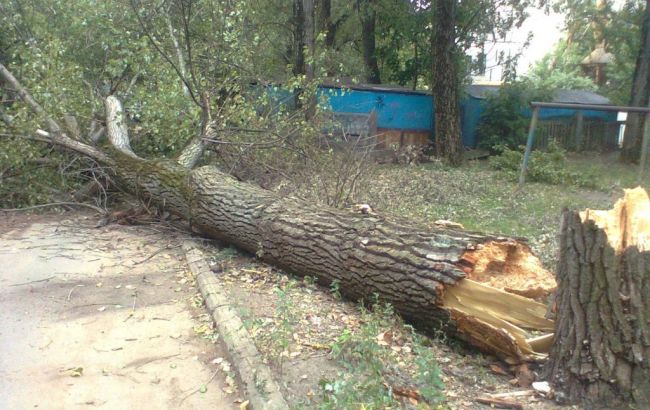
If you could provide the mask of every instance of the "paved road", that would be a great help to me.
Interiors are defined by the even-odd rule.
[[[28,216],[9,216],[0,214],[0,409],[63,409],[86,408],[117,409],[219,409],[238,408],[239,391],[220,365],[224,350],[199,335],[206,325],[203,308],[197,308],[190,302],[196,291],[188,277],[178,240],[169,232],[156,227],[147,228],[115,225],[94,229],[95,216],[79,214]]]

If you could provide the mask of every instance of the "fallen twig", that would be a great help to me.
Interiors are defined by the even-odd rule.
[[[50,277],[43,279],[37,280],[21,283],[9,285],[9,286],[13,287],[18,286],[22,286],[36,283],[48,281],[56,277],[54,276],[50,276]]]
[[[135,290],[133,296],[133,300],[132,309],[128,316],[124,319],[124,323],[125,322],[134,316],[137,298],[137,290]]]
[[[77,287],[84,287],[84,285],[77,284],[79,285],[76,285],[71,288],[66,300],[66,301],[70,301],[71,297],[72,294],[74,289]]]
[[[202,389],[202,387],[209,385],[219,372],[219,370],[216,370],[207,382],[194,389],[184,396],[180,401],[178,407],[182,407],[181,406],[185,400],[194,394]]]
[[[57,202],[51,203],[37,205],[21,208],[0,208],[0,211],[5,212],[14,212],[30,210],[40,208],[58,206],[77,206],[84,207],[92,209],[101,214],[105,214],[107,211],[103,209],[91,204],[75,202]]]
[[[523,410],[524,408],[522,404],[520,403],[498,398],[486,397],[481,397],[476,399],[477,403],[486,404],[498,408],[508,409]]]
[[[158,356],[140,359],[137,359],[126,364],[121,368],[124,369],[131,367],[138,369],[146,365],[156,361],[170,359],[181,355],[178,353],[176,354],[169,355],[163,356]]]
[[[501,399],[515,397],[523,397],[530,396],[535,394],[535,391],[531,389],[527,390],[523,390],[510,392],[500,393],[490,394],[489,396],[490,398]]]
[[[161,252],[165,250],[176,248],[182,246],[179,244],[171,246],[172,245],[168,244],[164,247],[159,249],[144,259],[140,261],[134,262],[134,265],[138,265],[143,263],[149,260]]]

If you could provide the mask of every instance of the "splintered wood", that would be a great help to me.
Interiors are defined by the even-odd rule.
[[[476,250],[463,255],[463,262],[472,267],[468,272],[468,278],[485,285],[530,298],[535,299],[545,298],[555,289],[556,283],[553,275],[542,266],[539,260],[530,250],[527,245],[519,242],[489,242]]]
[[[518,242],[489,242],[463,255],[461,262],[465,267],[467,278],[445,289],[442,304],[449,312],[463,338],[484,351],[493,353],[510,363],[541,360],[546,358],[552,340],[553,322],[545,317],[547,309],[545,305],[535,300],[542,300],[554,290],[556,285],[553,275],[545,269],[525,244]]]
[[[642,187],[630,190],[626,190],[624,199],[617,202],[612,210],[592,210],[588,209],[580,213],[580,217],[583,222],[590,220],[594,222],[597,226],[605,232],[608,241],[611,247],[619,254],[629,247],[637,247],[639,252],[650,250],[650,203],[647,192]]]

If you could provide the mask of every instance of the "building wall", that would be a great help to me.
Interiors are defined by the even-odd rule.
[[[318,92],[319,101],[336,113],[369,114],[373,112],[376,114],[377,140],[385,149],[393,145],[427,145],[433,132],[433,103],[431,95],[419,92],[346,89],[322,86]],[[467,147],[474,148],[478,144],[477,129],[486,106],[486,100],[466,94],[461,103],[461,124],[463,144]],[[545,108],[540,111],[540,121],[575,117],[577,111],[570,109],[553,109]],[[583,115],[586,120],[600,120],[608,122],[616,122],[616,113],[597,111],[583,111]],[[281,89],[275,88],[269,91],[279,104],[291,106],[293,102],[293,96],[291,92]],[[532,113],[529,107],[523,107],[524,116],[530,117]]]
[[[405,93],[328,88],[322,87],[318,96],[327,98],[320,98],[335,112],[364,113],[377,112],[377,128],[386,129],[418,131],[429,132],[432,128],[432,99],[430,95],[422,94],[405,94]]]

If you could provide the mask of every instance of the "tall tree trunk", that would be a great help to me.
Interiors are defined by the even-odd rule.
[[[443,328],[452,334],[509,361],[534,360],[544,357],[544,341],[530,336],[525,329],[550,331],[554,324],[544,317],[547,308],[528,297],[543,297],[556,285],[552,275],[544,269],[525,243],[514,239],[452,229],[442,226],[428,231],[408,223],[395,223],[374,215],[335,209],[277,194],[249,184],[240,182],[210,166],[190,169],[175,161],[141,159],[131,151],[119,101],[112,97],[106,99],[109,139],[114,148],[108,154],[67,137],[9,72],[0,64],[0,76],[6,78],[35,112],[40,112],[55,132],[39,132],[35,138],[71,149],[107,165],[119,185],[142,198],[188,220],[193,228],[207,236],[229,242],[277,266],[297,274],[315,276],[323,285],[338,281],[343,294],[353,299],[368,299],[376,295],[383,301],[390,303],[408,320],[424,329]]]
[[[326,51],[335,53],[336,34],[339,28],[348,18],[348,13],[341,14],[336,20],[332,20],[332,7],[331,0],[317,0],[316,5],[316,24],[318,33],[325,33],[324,38],[324,47]],[[333,64],[328,64],[326,68],[328,77],[334,76],[337,70]]]
[[[313,82],[315,78],[315,50],[316,46],[315,41],[315,15],[314,0],[303,0],[304,26],[304,37],[306,48],[306,55],[305,70],[306,78],[309,83]],[[316,95],[310,92],[309,99],[306,106],[305,115],[306,119],[309,120],[315,115],[316,107]]]
[[[314,79],[314,67],[315,45],[315,19],[314,0],[303,0],[304,28],[304,38],[307,55],[307,60],[305,64],[305,70],[307,78],[310,81]]]
[[[293,66],[292,71],[294,75],[306,74],[304,49],[305,47],[304,35],[305,17],[303,6],[303,0],[293,0],[293,17],[292,21],[293,29],[292,47],[293,57]]]
[[[361,41],[363,57],[366,75],[366,81],[371,84],[381,84],[380,74],[376,52],[376,36],[375,29],[376,21],[375,0],[358,0],[357,5],[361,22]]]
[[[575,403],[583,402],[587,408],[627,408],[648,409],[650,405],[650,203],[647,193],[641,187],[626,192],[625,197],[617,203],[612,211],[585,211],[580,213],[564,211],[560,243],[560,256],[557,273],[558,287],[554,307],[557,313],[555,338],[545,374],[555,387],[557,399]]]
[[[463,149],[461,135],[459,99],[459,66],[457,62],[457,52],[455,42],[456,11],[457,5],[455,0],[435,0],[434,19],[434,29],[432,39],[432,50],[433,64],[432,68],[435,135],[436,154],[452,166],[461,165],[463,157]]]
[[[332,49],[334,45],[335,40],[336,28],[332,21],[331,14],[331,0],[319,0],[317,6],[318,10],[317,15],[317,21],[318,31],[321,33],[325,33],[324,44],[327,49]]]
[[[648,106],[650,95],[650,0],[646,0],[645,15],[641,32],[641,41],[633,78],[630,101],[630,106]],[[621,155],[621,162],[630,163],[638,161],[640,156],[642,137],[642,132],[644,125],[644,114],[638,113],[628,113]]]

